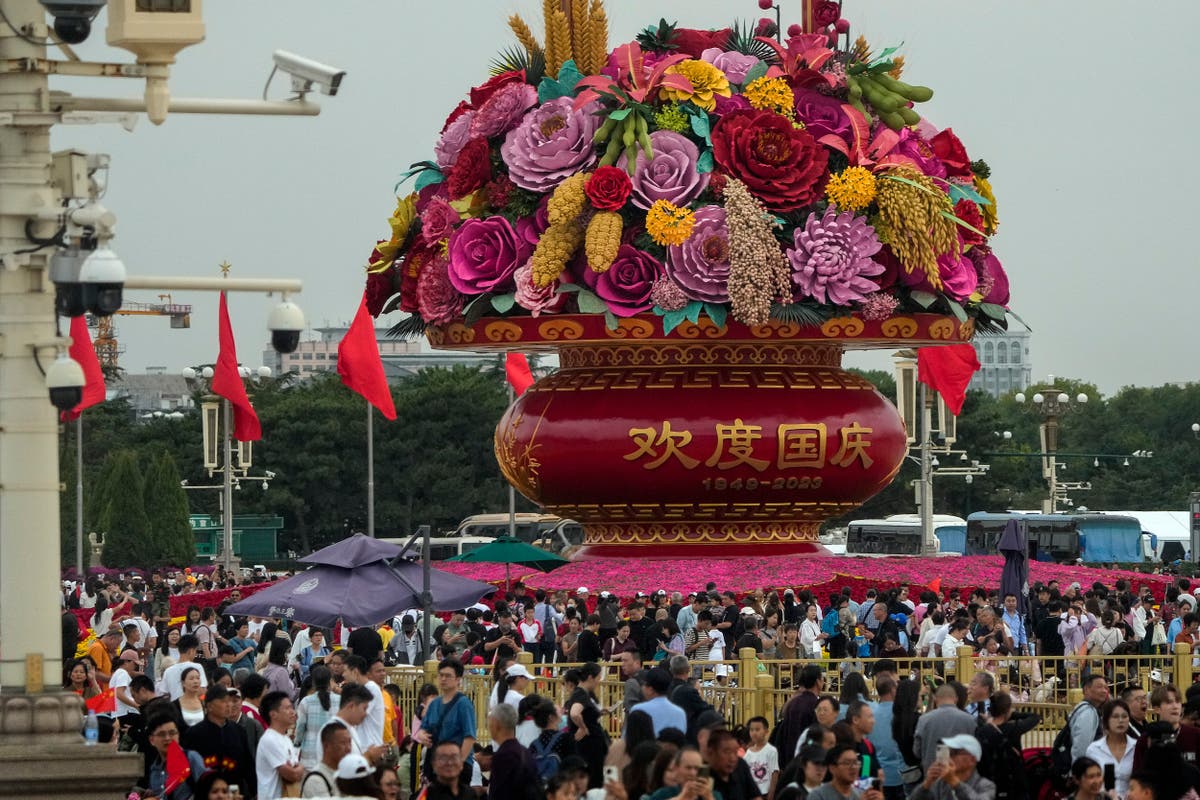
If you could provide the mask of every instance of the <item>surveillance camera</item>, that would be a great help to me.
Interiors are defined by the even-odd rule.
[[[61,411],[67,411],[78,405],[82,400],[83,388],[86,382],[82,367],[73,359],[65,354],[59,356],[47,371],[45,376],[51,403]]]
[[[302,96],[314,89],[314,83],[321,93],[331,96],[335,96],[346,71],[282,50],[276,50],[272,56],[277,69],[287,73],[292,79],[292,89]]]
[[[276,473],[272,472],[274,471],[266,470],[268,471],[265,471],[266,476],[268,479],[272,479],[276,477]]]
[[[305,319],[302,311],[297,305],[285,299],[271,311],[268,320],[268,326],[272,334],[272,346],[278,353],[290,353],[295,351],[299,344],[300,335],[305,326]]]
[[[101,9],[105,7],[107,0],[40,0],[41,4],[54,18],[54,32],[66,44],[79,44],[87,39],[91,31],[91,25]]]
[[[100,247],[90,253],[84,261],[79,272],[79,282],[83,288],[83,301],[88,311],[99,316],[110,316],[121,308],[123,288],[126,275],[125,266],[113,251],[106,247]]]
[[[83,288],[79,281],[79,275],[85,254],[73,249],[60,249],[51,256],[50,261],[49,277],[56,286],[55,304],[57,313],[61,316],[68,317],[80,316],[85,313],[86,307],[83,297]]]

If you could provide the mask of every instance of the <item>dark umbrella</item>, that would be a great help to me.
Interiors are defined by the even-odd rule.
[[[281,618],[323,627],[332,627],[339,619],[353,627],[377,624],[393,616],[397,611],[421,605],[422,565],[416,562],[400,561],[393,563],[377,560],[351,568],[320,563],[303,572],[274,584],[228,607],[227,614]],[[496,589],[492,586],[438,570],[430,570],[430,589],[433,610],[450,610],[470,606]]]
[[[1016,595],[1020,612],[1023,616],[1029,610],[1028,592],[1029,566],[1026,525],[1010,517],[998,542],[998,549],[1005,559],[1000,579],[1000,593],[1001,599],[1010,593]]]
[[[510,580],[510,566],[515,564],[532,568],[545,573],[566,565],[571,562],[561,556],[533,546],[508,535],[503,535],[487,544],[448,559],[446,561],[470,563],[491,563],[504,564],[506,568],[506,587]]]
[[[318,564],[350,568],[396,558],[403,551],[400,546],[358,533],[350,537],[328,546],[298,560],[303,563]]]

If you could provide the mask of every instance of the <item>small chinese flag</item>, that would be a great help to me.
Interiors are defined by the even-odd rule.
[[[233,437],[239,441],[256,441],[262,438],[261,425],[246,392],[239,370],[234,337],[232,331],[227,307],[226,292],[221,292],[219,310],[219,354],[215,367],[211,386],[214,393],[223,397],[232,404],[234,426]]]
[[[166,778],[163,795],[168,795],[191,775],[191,769],[185,752],[176,739],[169,742],[165,763]]]
[[[941,584],[942,580],[940,576],[929,583],[928,586],[929,591],[934,592],[935,594],[939,592],[941,588]]]
[[[106,401],[106,388],[103,373],[88,330],[85,316],[72,317],[70,332],[72,343],[69,349],[69,356],[81,365],[85,378],[85,383],[80,404],[68,411],[61,412],[61,421],[70,422],[78,418],[85,409]]]
[[[115,690],[110,688],[93,697],[86,700],[85,705],[88,710],[96,712],[98,714],[115,712],[116,708]]]
[[[353,321],[338,347],[338,373],[344,385],[359,394],[382,413],[388,420],[395,420],[397,415],[380,356],[373,320],[367,308],[365,293]]]
[[[956,415],[960,414],[964,401],[967,388],[973,375],[981,366],[973,346],[968,344],[932,347],[923,347],[918,350],[918,380],[941,394],[948,408]]]
[[[535,382],[525,355],[520,353],[507,353],[505,367],[507,379],[512,386],[516,395],[521,395]]]

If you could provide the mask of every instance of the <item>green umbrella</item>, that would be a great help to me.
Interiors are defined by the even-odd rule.
[[[548,572],[570,563],[567,559],[545,550],[535,547],[508,535],[504,535],[487,544],[448,559],[448,561],[470,563],[491,563],[504,564],[506,568],[506,587],[510,581],[510,566],[514,564],[533,568],[543,572]]]

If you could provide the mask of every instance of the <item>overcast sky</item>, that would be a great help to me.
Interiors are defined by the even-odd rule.
[[[954,127],[971,155],[990,163],[1002,226],[994,244],[1012,279],[1014,307],[1033,328],[1032,353],[1035,378],[1051,373],[1088,379],[1109,393],[1123,386],[1197,380],[1196,325],[1200,280],[1196,275],[1194,198],[1200,171],[1191,149],[1198,123],[1191,49],[1200,21],[1200,2],[1177,0],[1140,4],[1108,0],[846,0],[846,15],[877,49],[903,43],[907,81],[933,86],[937,96],[921,110],[935,125]],[[348,322],[361,295],[363,263],[375,239],[386,235],[396,179],[411,162],[428,158],[442,119],[468,89],[487,78],[487,64],[497,50],[512,43],[504,19],[518,9],[540,34],[540,3],[529,0],[222,1],[205,3],[207,41],[181,52],[170,83],[174,97],[260,97],[275,48],[287,49],[347,70],[339,96],[319,99],[325,109],[318,118],[269,118],[174,115],[158,128],[142,119],[132,134],[114,125],[56,128],[53,145],[111,154],[113,170],[105,203],[119,218],[114,247],[132,274],[217,275],[219,262],[229,260],[236,276],[297,277],[306,283],[299,301],[312,326]],[[216,357],[216,295],[179,292],[173,301],[194,304],[191,330],[172,330],[165,318],[119,318],[122,365],[135,373],[155,364],[174,370]],[[662,16],[694,27],[718,27],[759,16],[755,0],[610,0],[611,48]],[[241,361],[260,364],[267,313],[276,300],[245,294],[230,301]],[[141,95],[137,80],[54,80],[52,87],[92,96]],[[129,54],[105,46],[102,15],[90,41],[76,48],[85,60],[129,60]],[[786,25],[799,17],[800,0],[782,0]],[[854,365],[890,368],[885,358],[850,359]],[[276,77],[271,95],[286,97],[287,79]],[[151,292],[129,292],[128,299],[155,302]]]

